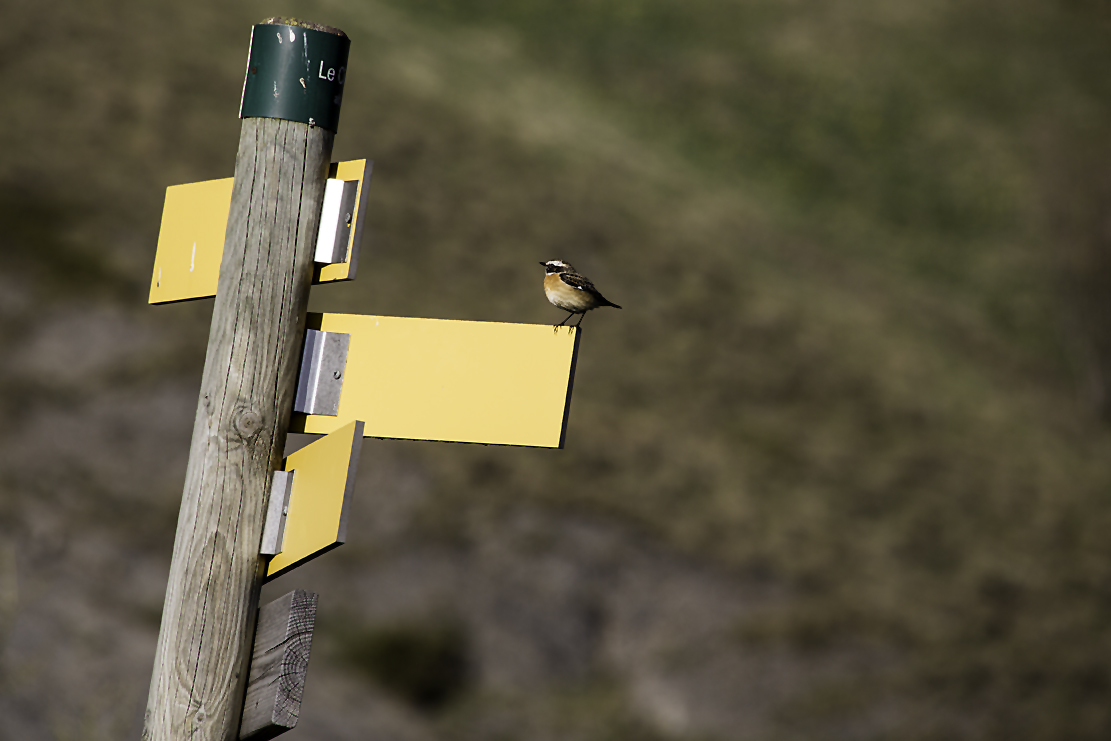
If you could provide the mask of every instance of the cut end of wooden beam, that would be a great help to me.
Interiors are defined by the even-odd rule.
[[[239,737],[241,741],[267,741],[291,729],[298,723],[314,627],[318,595],[304,590],[295,590],[260,608]]]

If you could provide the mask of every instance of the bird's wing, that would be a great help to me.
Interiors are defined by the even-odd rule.
[[[565,273],[558,273],[560,279],[566,284],[575,289],[590,292],[596,292],[594,285],[585,277],[576,273]]]

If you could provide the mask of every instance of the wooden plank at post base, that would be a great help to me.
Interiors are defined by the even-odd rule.
[[[318,595],[304,590],[295,590],[260,608],[239,735],[241,741],[263,741],[273,738],[297,726],[311,649]]]
[[[293,414],[291,431],[325,434],[356,419],[365,421],[364,435],[372,437],[560,448],[563,444],[580,334],[577,329],[544,325],[309,313],[307,327],[351,335],[337,416]]]
[[[148,302],[158,304],[212,297],[216,292],[232,195],[233,177],[167,187]],[[313,284],[350,280],[355,277],[363,227],[366,220],[366,208],[369,179],[373,164],[364,159],[331,163],[328,177],[357,182],[356,207],[353,214],[346,260],[340,264],[314,265]]]
[[[267,567],[266,579],[270,580],[344,543],[346,539],[346,526],[363,436],[363,422],[354,421],[288,456],[283,469],[293,472],[293,481],[281,551],[271,559]]]

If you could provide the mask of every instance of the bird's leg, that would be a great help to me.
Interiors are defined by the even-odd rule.
[[[580,325],[585,317],[586,313],[585,311],[580,314],[580,316],[578,322],[574,325],[577,329]]]
[[[558,324],[554,325],[554,329],[557,329],[565,324],[574,314],[574,312],[569,312],[568,316],[564,320]]]

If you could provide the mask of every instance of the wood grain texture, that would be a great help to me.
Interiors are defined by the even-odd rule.
[[[299,716],[310,653],[318,596],[303,590],[295,590],[260,608],[239,737],[243,741],[267,741],[296,726]]]
[[[330,132],[295,122],[255,118],[242,123],[233,194],[204,370],[142,737],[151,741],[208,740],[237,739],[264,563],[258,556],[272,474],[282,457],[298,369],[317,228],[333,137]]]

